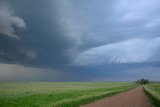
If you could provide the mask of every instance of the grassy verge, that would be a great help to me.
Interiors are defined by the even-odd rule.
[[[122,92],[130,89],[134,87],[133,83],[113,82],[72,82],[66,83],[68,82],[63,83],[49,82],[51,83],[45,82],[46,83],[40,82],[30,83],[0,83],[0,107],[76,107],[82,104],[84,104],[92,102],[96,100]]]
[[[160,107],[160,83],[151,83],[149,84],[144,87],[144,89],[145,91],[148,96],[153,104],[156,106],[154,107]]]
[[[128,87],[123,89],[117,90],[109,91],[101,93],[102,94],[89,95],[85,95],[75,99],[70,99],[64,100],[57,102],[54,104],[52,105],[55,107],[77,107],[84,104],[91,103],[99,99],[101,99],[105,97],[107,97],[120,93],[128,90],[132,88],[130,87]]]

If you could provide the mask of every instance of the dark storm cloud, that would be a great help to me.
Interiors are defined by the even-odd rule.
[[[80,65],[98,64],[111,63],[141,63],[151,61],[160,61],[160,57],[156,55],[158,54],[160,48],[159,35],[159,30],[160,25],[159,20],[159,9],[160,11],[159,4],[157,0],[152,0],[145,2],[144,0],[140,1],[124,0],[125,1],[119,0],[117,2],[113,2],[101,0],[98,3],[93,1],[86,1],[83,5],[81,3],[81,8],[76,7],[76,10],[73,9],[76,4],[75,2],[69,2],[69,4],[66,3],[69,8],[70,12],[74,14],[79,14],[77,16],[72,15],[68,15],[69,19],[74,19],[68,23],[70,24],[65,25],[69,28],[77,28],[71,30],[70,34],[74,34],[78,35],[80,43],[79,45],[80,47],[78,50],[82,49],[78,54],[73,63]],[[80,13],[82,15],[79,19],[77,17]],[[88,4],[87,6],[84,4]]]
[[[12,26],[14,25],[19,28],[25,28],[26,26],[24,21],[22,21],[24,20],[20,18],[13,15],[15,14],[11,13],[11,11],[5,8],[0,8],[0,34],[3,34],[8,36],[12,38],[17,38],[16,33],[15,35],[15,30]]]
[[[59,24],[57,20],[56,13],[54,8],[54,4],[52,1],[48,0],[47,2],[42,0],[37,3],[37,1],[35,0],[31,1],[25,0],[24,1],[18,0],[13,1],[9,0],[6,1],[5,0],[5,5],[9,5],[7,6],[13,10],[17,15],[18,16],[22,17],[25,22],[27,26],[27,27],[24,32],[20,33],[18,31],[18,29],[14,29],[20,34],[17,34],[18,37],[20,37],[20,40],[13,40],[6,37],[1,37],[1,45],[4,49],[1,48],[1,52],[3,53],[3,57],[1,53],[1,56],[4,58],[0,60],[7,61],[15,61],[31,65],[44,66],[53,67],[65,65],[63,64],[66,63],[68,58],[67,58],[65,54],[65,50],[72,44],[69,39],[65,37],[65,35],[66,31]],[[13,21],[14,17],[8,17]],[[7,23],[3,21],[6,25],[8,25]],[[3,16],[0,17],[3,18]],[[11,27],[11,25],[8,26]],[[9,48],[12,47],[12,49]]]
[[[0,8],[0,28],[2,24],[6,29],[2,32],[0,29],[0,61],[5,62],[5,61],[14,63],[12,66],[7,64],[1,69],[4,71],[5,68],[15,68],[15,63],[22,63],[25,67],[18,65],[17,69],[21,67],[21,74],[27,74],[27,77],[23,75],[25,79],[21,78],[18,80],[27,80],[27,78],[32,80],[53,80],[57,81],[64,80],[86,81],[88,80],[92,81],[114,80],[133,80],[142,77],[147,77],[154,80],[158,80],[159,72],[158,73],[160,58],[159,56],[160,52],[160,39],[159,35],[160,21],[160,17],[159,12],[160,8],[160,4],[158,0],[101,0],[97,1],[93,0],[21,0],[2,0],[0,4],[6,7],[13,12]],[[9,70],[6,69],[6,73],[1,73],[4,75],[9,74]],[[11,38],[8,36],[16,36],[20,39]],[[15,75],[12,80],[17,77],[18,74],[15,70]],[[7,29],[11,29],[10,33],[6,33]],[[42,67],[48,67],[51,69],[42,69]],[[30,79],[29,75],[34,75]],[[153,75],[150,71],[154,71]],[[55,77],[56,73],[58,78]],[[33,67],[27,67],[28,65]],[[33,69],[34,73],[31,72]],[[47,73],[42,72],[43,70]],[[1,14],[3,13],[8,15]]]

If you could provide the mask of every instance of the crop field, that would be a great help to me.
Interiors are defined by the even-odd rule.
[[[0,84],[0,107],[76,107],[82,104],[92,102],[98,99],[113,95],[127,90],[132,88],[135,86],[134,83],[116,82],[20,82],[18,83],[14,82],[10,83],[2,82]]]
[[[148,95],[149,95],[151,100],[152,100],[153,104],[155,104],[155,106],[160,107],[160,83],[156,82],[152,82],[154,83],[150,83],[145,86],[145,90]]]

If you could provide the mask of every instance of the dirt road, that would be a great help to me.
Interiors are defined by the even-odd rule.
[[[99,100],[93,103],[81,106],[82,107],[153,107],[153,106],[149,101],[149,100],[145,94],[142,86],[135,88],[126,92],[116,95],[115,95],[111,97],[106,98],[101,100]]]

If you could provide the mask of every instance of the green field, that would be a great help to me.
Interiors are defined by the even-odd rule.
[[[134,83],[116,82],[29,82],[11,83],[1,82],[0,85],[0,107],[74,107],[87,103],[92,102],[98,99],[122,92],[134,87]]]
[[[160,107],[160,83],[156,82],[152,82],[154,83],[150,83],[145,86],[145,90],[146,92],[149,96],[153,103],[154,104],[156,105],[154,106]]]

